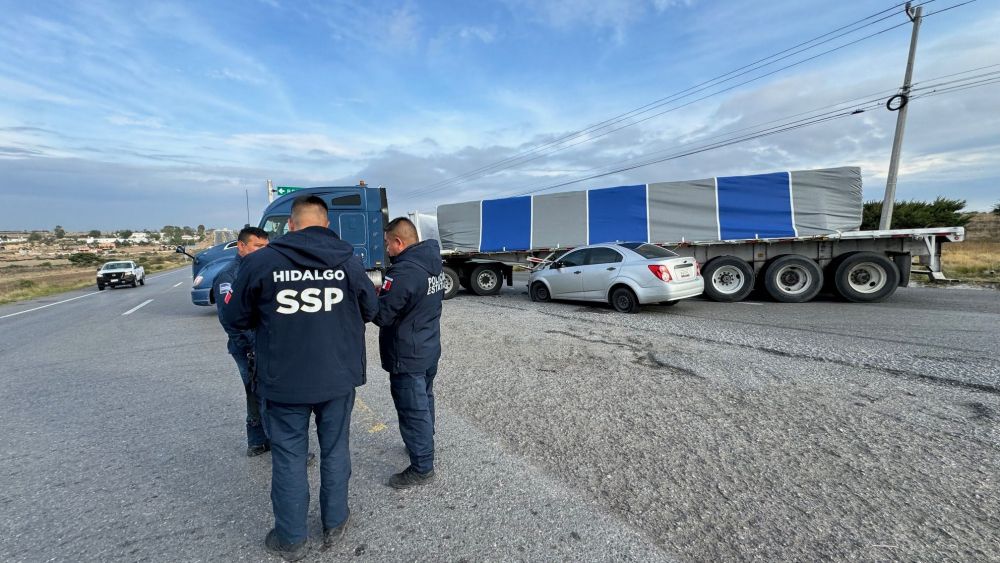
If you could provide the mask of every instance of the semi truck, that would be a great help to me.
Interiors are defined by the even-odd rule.
[[[304,195],[314,195],[323,199],[329,207],[330,228],[337,232],[342,239],[353,245],[355,254],[361,261],[374,284],[381,287],[383,271],[387,266],[387,257],[384,246],[383,230],[388,221],[388,207],[385,187],[371,188],[362,181],[356,186],[315,187],[298,189],[276,199],[264,210],[258,226],[269,234],[271,240],[288,233],[288,220],[294,198]],[[175,250],[192,258],[192,270],[193,284],[191,292],[192,302],[196,305],[208,306],[214,304],[216,300],[214,279],[217,274],[237,257],[237,241],[230,241],[212,247],[195,255],[190,255],[184,247],[180,246]]]
[[[863,205],[860,167],[843,167],[624,186],[439,205],[434,228],[440,232],[447,299],[463,288],[482,296],[498,294],[504,285],[512,286],[514,268],[545,268],[573,247],[601,243],[646,242],[667,248],[682,256],[696,258],[705,280],[705,296],[714,301],[731,302],[746,299],[755,288],[762,289],[776,301],[790,303],[809,301],[825,289],[852,303],[881,301],[909,282],[914,257],[922,271],[933,280],[942,280],[941,249],[945,243],[964,241],[963,227],[860,231]],[[419,230],[428,231],[434,218],[425,214],[410,213]]]

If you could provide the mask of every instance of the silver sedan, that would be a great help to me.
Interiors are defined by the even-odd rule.
[[[675,304],[678,300],[699,295],[705,290],[698,263],[692,258],[679,257],[676,253],[655,245],[644,243],[619,243],[590,245],[552,256],[531,272],[529,280],[529,293],[532,301],[547,301],[551,299],[562,299],[610,303],[619,312],[636,313],[641,305],[653,303]]]

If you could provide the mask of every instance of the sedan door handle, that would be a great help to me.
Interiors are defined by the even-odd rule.
[[[581,274],[581,271],[574,271],[576,272],[572,272],[575,274]]]
[[[613,267],[609,267],[605,269],[608,271],[613,271],[617,269],[618,268]]]

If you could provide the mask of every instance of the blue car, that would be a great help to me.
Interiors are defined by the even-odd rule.
[[[287,233],[287,222],[294,199],[302,195],[315,195],[323,198],[329,208],[330,228],[336,231],[341,238],[354,246],[354,254],[360,258],[374,284],[381,286],[383,272],[388,265],[384,246],[383,231],[388,221],[387,197],[385,188],[369,188],[363,182],[356,186],[304,188],[290,193],[275,200],[266,208],[258,226],[268,232],[271,241]],[[179,246],[176,250],[192,258],[192,270],[193,284],[191,294],[192,302],[196,305],[208,306],[215,304],[214,281],[217,274],[237,257],[237,241],[230,241],[207,249],[195,255],[188,254],[184,247]]]

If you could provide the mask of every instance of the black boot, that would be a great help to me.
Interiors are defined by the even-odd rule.
[[[274,555],[280,556],[287,561],[297,561],[302,559],[308,554],[309,548],[308,541],[305,540],[296,545],[284,544],[277,537],[276,530],[272,529],[266,536],[264,544],[266,551]]]
[[[388,482],[389,486],[398,489],[407,489],[428,484],[434,480],[435,475],[433,470],[426,473],[421,473],[415,470],[413,466],[409,466],[403,471],[392,476]]]

